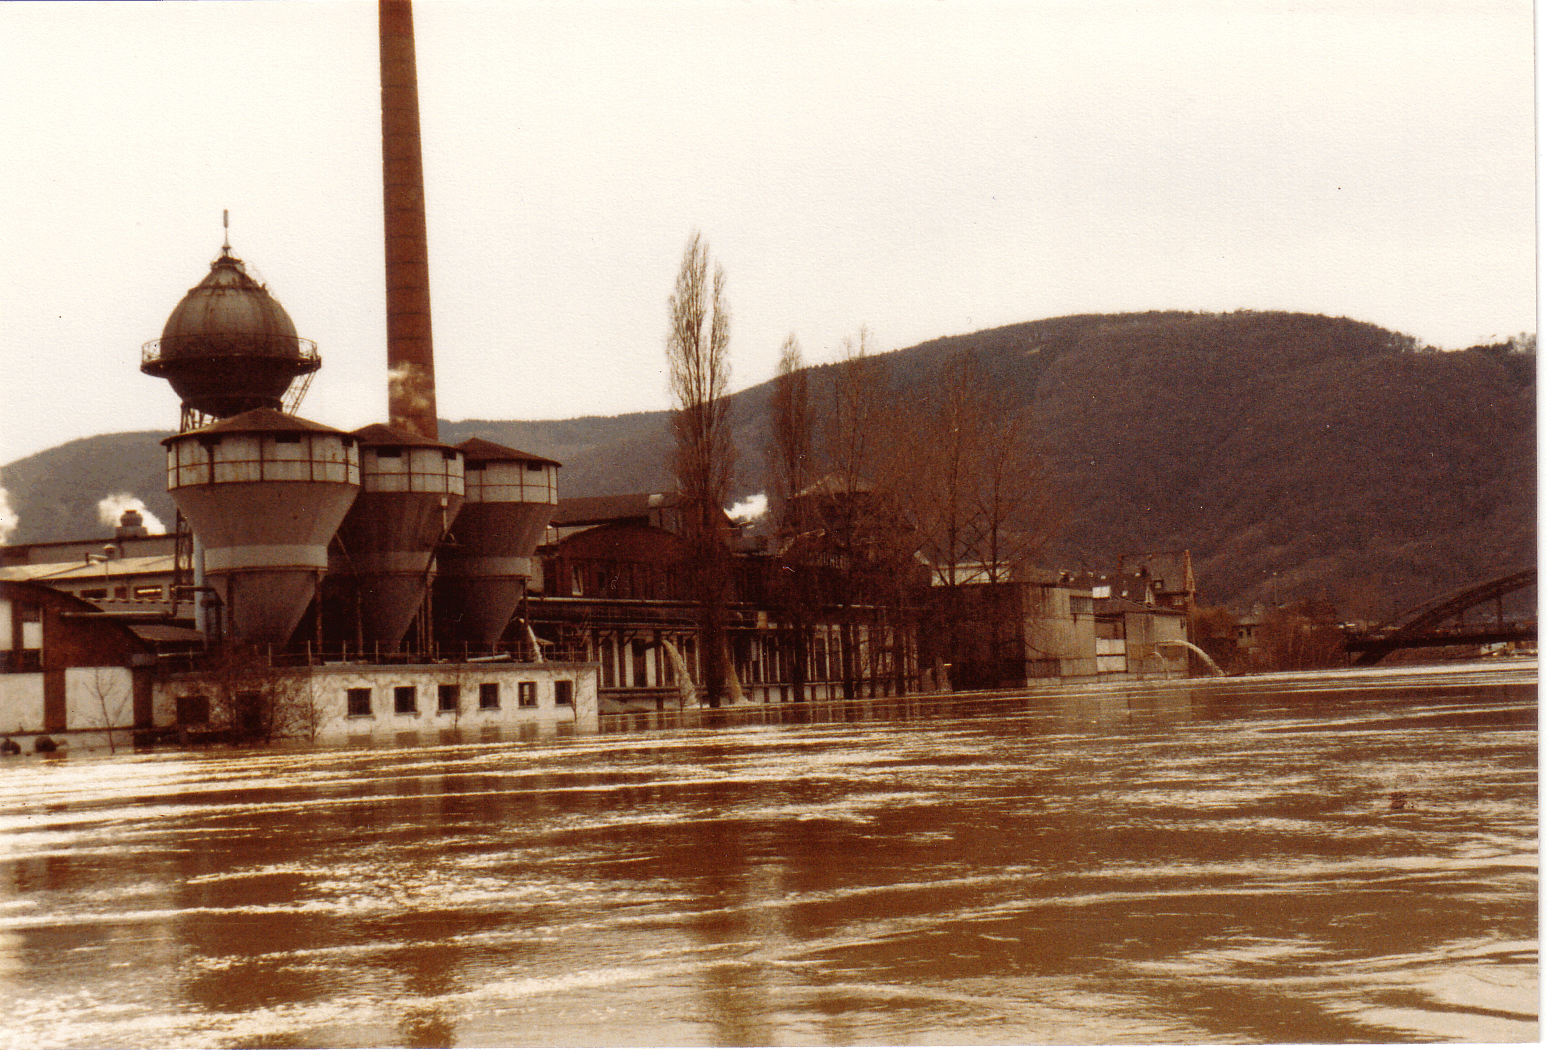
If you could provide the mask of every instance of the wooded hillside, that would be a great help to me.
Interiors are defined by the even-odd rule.
[[[1191,549],[1204,601],[1235,605],[1318,597],[1330,599],[1348,616],[1380,617],[1444,590],[1535,562],[1535,353],[1509,343],[1444,353],[1418,347],[1408,337],[1349,319],[1271,312],[1215,314],[1158,313],[1061,317],[939,339],[885,355],[899,389],[927,382],[938,362],[965,349],[1029,417],[1065,506],[1064,527],[1044,560],[1052,567],[1107,566],[1124,552]],[[163,488],[161,433],[139,432],[78,440],[8,465],[0,476],[21,522],[12,542],[106,534],[97,522],[96,501],[112,492],[131,491],[168,523],[174,512]],[[475,435],[563,461],[560,490],[566,495],[596,495],[667,488],[670,441],[665,412],[554,421],[466,421],[442,424],[442,439],[454,442]],[[740,455],[734,486],[737,497],[762,491],[769,383],[735,394],[731,417]],[[833,366],[812,369],[817,408]]]

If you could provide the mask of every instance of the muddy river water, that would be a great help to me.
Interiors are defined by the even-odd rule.
[[[0,763],[0,1046],[673,1045],[1533,1041],[1537,1038],[1537,665],[1518,663],[1107,687],[906,711],[835,707],[795,724],[615,731],[552,740],[381,749],[27,756]]]

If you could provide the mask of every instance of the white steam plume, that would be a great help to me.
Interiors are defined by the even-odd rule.
[[[743,501],[732,506],[727,512],[732,520],[750,522],[755,521],[763,516],[768,510],[768,501],[765,493],[759,493],[748,497]]]
[[[10,505],[7,491],[0,486],[0,544],[8,543],[11,535],[19,525],[19,517]]]
[[[125,511],[134,510],[142,515],[145,527],[150,534],[163,534],[167,531],[165,526],[146,506],[142,499],[128,493],[118,493],[101,498],[97,505],[100,523],[110,528],[117,528]]]

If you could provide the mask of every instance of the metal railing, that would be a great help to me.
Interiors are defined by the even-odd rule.
[[[244,655],[252,667],[280,670],[346,665],[379,666],[478,664],[539,664],[525,648],[475,645],[431,649],[427,651],[384,651],[379,647],[342,645],[321,647],[309,644],[298,650],[268,648]],[[160,654],[157,659],[157,669],[167,673],[208,671],[223,664],[227,657],[221,650],[209,650]],[[584,663],[589,662],[583,646],[542,646],[542,663]]]
[[[271,357],[297,361],[309,366],[307,371],[313,371],[320,366],[320,357],[316,343],[312,339],[275,335],[217,342],[189,337],[172,337],[173,344],[196,342],[206,343],[208,348],[185,356],[175,353],[170,357],[162,353],[165,339],[153,339],[141,345],[141,367],[159,367],[170,361],[186,361],[230,357]]]

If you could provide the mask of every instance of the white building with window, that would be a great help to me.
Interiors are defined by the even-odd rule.
[[[527,663],[492,661],[486,662],[385,665],[381,664],[338,664],[277,669],[273,675],[285,678],[286,688],[276,691],[272,702],[286,707],[282,718],[292,739],[323,744],[402,745],[520,740],[597,730],[598,726],[597,666],[589,663]],[[220,685],[204,674],[188,673],[168,676],[157,682],[154,701],[156,725],[196,728],[211,720],[211,695]],[[250,676],[245,684],[261,689],[263,675]]]

